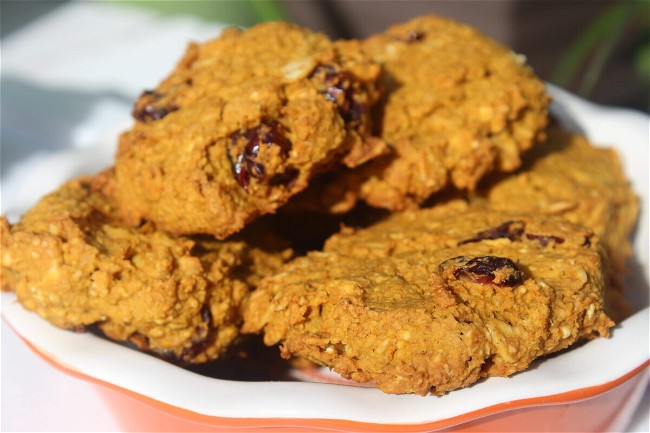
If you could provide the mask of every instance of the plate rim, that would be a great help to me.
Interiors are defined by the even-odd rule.
[[[599,396],[611,391],[644,372],[650,365],[650,358],[618,377],[603,383],[558,393],[501,402],[447,418],[422,422],[383,423],[336,418],[298,417],[231,417],[205,414],[171,404],[90,375],[79,370],[41,349],[16,330],[3,313],[1,318],[27,346],[30,350],[52,367],[70,376],[90,383],[95,386],[106,388],[132,398],[146,405],[160,410],[164,413],[186,421],[220,427],[237,427],[260,428],[287,427],[287,425],[297,428],[353,428],[357,431],[378,432],[423,432],[448,428],[490,416],[519,409],[580,402]]]
[[[213,420],[238,420],[249,423],[253,420],[281,420],[284,427],[288,421],[296,422],[320,420],[326,423],[341,422],[353,426],[380,426],[384,430],[390,426],[402,426],[430,428],[443,428],[512,409],[555,403],[543,403],[548,399],[561,399],[556,403],[568,403],[580,400],[575,393],[590,398],[611,390],[650,365],[650,357],[646,353],[642,362],[629,367],[625,373],[603,383],[554,394],[522,398],[493,404],[449,417],[444,417],[430,421],[386,422],[349,419],[289,416],[267,417],[235,417],[206,414],[170,403],[125,387],[118,384],[108,382],[87,372],[83,372],[64,362],[25,336],[11,323],[11,319],[5,315],[5,310],[3,305],[2,319],[31,349],[51,365],[68,373],[95,384],[101,384],[136,397],[140,400],[151,401],[182,413],[194,414]],[[561,89],[548,88],[550,94],[564,108],[568,108],[563,104],[574,104],[578,110],[599,110],[606,112],[630,113],[630,110],[600,106],[584,100]],[[647,232],[647,196],[644,196],[642,206],[643,227]],[[647,263],[641,263],[645,266],[640,270],[642,279],[647,283],[648,279]],[[647,260],[647,244],[635,245],[635,250],[640,247]],[[648,317],[648,306],[631,317],[642,314]],[[647,242],[647,239],[638,239],[634,240]],[[642,233],[636,233],[637,237],[645,235]],[[650,119],[644,114],[645,122]],[[3,292],[3,301],[7,298]],[[35,315],[35,320],[42,319]],[[139,355],[149,356],[140,352]],[[603,145],[598,141],[597,145]],[[46,321],[44,325],[50,325]],[[476,414],[475,418],[470,416]]]

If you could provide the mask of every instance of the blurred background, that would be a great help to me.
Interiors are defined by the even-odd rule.
[[[542,78],[596,102],[650,111],[650,2],[646,0],[578,0],[564,1],[542,0],[466,0],[446,1],[406,0],[271,0],[157,1],[134,0],[116,2],[136,8],[153,9],[168,15],[191,15],[205,21],[247,26],[257,22],[280,19],[294,22],[325,33],[334,38],[361,38],[418,15],[435,13],[472,25],[527,57],[529,63]],[[69,1],[1,0],[0,5],[0,35],[4,39],[39,17],[59,8]]]

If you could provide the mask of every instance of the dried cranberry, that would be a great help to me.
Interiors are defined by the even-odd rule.
[[[154,91],[147,90],[143,92],[133,108],[132,115],[135,119],[144,122],[152,121],[161,119],[170,113],[179,109],[179,107],[175,104],[164,104],[160,106],[158,104],[164,95]]]
[[[519,239],[524,234],[525,224],[523,221],[508,221],[496,227],[477,233],[474,237],[464,240],[458,242],[458,246],[469,243],[478,242],[485,240],[492,240],[502,238],[506,238],[514,241]]]
[[[476,283],[485,285],[491,284],[511,287],[523,283],[523,274],[515,262],[508,258],[493,256],[480,256],[467,260],[463,255],[449,260],[442,264],[441,269],[449,265],[450,261],[452,266],[459,266],[453,271],[453,275],[457,278],[467,278]]]
[[[208,333],[205,329],[201,328],[197,328],[197,336],[191,339],[192,344],[188,347],[183,348],[179,357],[181,361],[189,362],[207,348],[209,344]]]
[[[228,152],[228,156],[232,165],[233,174],[239,185],[246,189],[250,183],[252,177],[261,181],[266,177],[265,167],[257,160],[263,147],[278,146],[280,150],[280,155],[286,159],[292,146],[290,141],[286,138],[284,129],[278,122],[270,120],[266,120],[256,127],[235,133],[231,135]]]
[[[326,99],[337,105],[339,113],[345,122],[358,122],[361,118],[366,109],[365,105],[355,98],[359,85],[350,72],[339,71],[337,67],[330,65],[318,65],[309,77],[319,82],[319,93],[325,95]]]
[[[198,327],[195,329],[196,335],[191,340],[191,345],[183,348],[178,355],[174,350],[166,349],[153,348],[151,352],[168,361],[177,364],[190,364],[194,358],[202,353],[210,344],[213,338],[209,328]]]
[[[539,241],[540,245],[543,247],[545,247],[552,242],[558,244],[562,244],[565,240],[565,239],[557,236],[549,235],[526,234],[526,238],[530,240],[535,240]]]

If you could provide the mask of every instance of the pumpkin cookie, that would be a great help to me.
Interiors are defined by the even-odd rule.
[[[598,239],[591,231],[563,220],[531,214],[498,212],[453,201],[445,206],[397,214],[369,228],[359,230],[347,229],[329,239],[323,252],[313,252],[289,262],[277,274],[265,278],[245,303],[243,333],[263,332],[266,345],[280,344],[282,357],[296,355],[331,368],[346,378],[361,382],[372,382],[386,393],[442,394],[471,384],[486,376],[507,376],[526,369],[534,359],[567,347],[581,339],[607,335],[613,323],[603,311],[603,292],[606,279]]]
[[[134,106],[135,126],[121,136],[116,161],[118,199],[124,218],[134,226],[144,220],[153,221],[158,228],[176,234],[211,234],[222,240],[259,215],[273,212],[292,196],[304,189],[314,175],[338,165],[357,166],[385,152],[383,141],[371,136],[370,109],[379,98],[378,83],[381,68],[365,56],[358,41],[333,42],[323,35],[288,23],[264,23],[245,30],[229,29],[217,38],[200,45],[193,44],[173,72],[155,89],[144,93]]]
[[[608,253],[616,272],[625,273],[625,261],[632,255],[630,235],[635,225],[639,210],[638,200],[626,176],[618,153],[614,149],[593,146],[584,136],[566,131],[556,125],[548,129],[548,137],[545,143],[532,149],[525,157],[523,166],[516,174],[497,176],[478,189],[471,199],[498,210],[525,211],[547,215],[557,215],[590,228],[599,236]]]
[[[224,241],[183,237],[172,237],[154,229],[149,223],[134,229],[121,222],[113,197],[112,174],[103,172],[95,178],[85,177],[70,181],[44,198],[23,216],[21,221],[13,225],[4,218],[0,219],[2,254],[1,289],[15,291],[19,302],[27,309],[35,312],[56,326],[82,332],[88,325],[97,325],[110,338],[133,343],[141,349],[153,352],[168,359],[185,363],[203,362],[219,357],[238,335],[241,318],[239,307],[243,299],[264,274],[274,272],[287,257],[288,252],[264,250],[242,240]]]
[[[355,170],[341,169],[336,175],[321,179],[313,192],[307,194],[302,205],[310,205],[314,197],[325,197],[323,205],[328,211],[338,213],[347,211],[360,199],[373,206],[394,210],[401,210],[418,206],[435,193],[447,188],[474,190],[481,179],[492,172],[511,172],[519,167],[523,153],[543,137],[549,100],[543,83],[525,63],[524,57],[513,52],[469,26],[435,16],[425,16],[392,27],[363,41],[363,48],[373,60],[382,65],[386,95],[377,112],[380,135],[393,149],[392,154],[374,160]]]

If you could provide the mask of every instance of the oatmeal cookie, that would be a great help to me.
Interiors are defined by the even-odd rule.
[[[477,190],[470,200],[486,203],[489,207],[500,210],[525,211],[548,215],[559,215],[571,221],[591,228],[600,238],[609,255],[616,273],[624,273],[626,261],[632,254],[630,235],[635,225],[639,210],[639,202],[626,176],[619,156],[614,149],[593,146],[584,136],[566,131],[555,125],[548,129],[548,137],[545,143],[532,149],[525,157],[523,166],[515,175],[495,177]]]
[[[386,393],[442,394],[471,384],[486,376],[507,376],[527,368],[534,359],[565,348],[579,340],[608,335],[613,322],[603,311],[603,289],[606,281],[598,239],[591,231],[564,220],[530,214],[499,212],[452,201],[445,206],[396,214],[369,228],[359,230],[347,229],[329,239],[323,252],[313,252],[289,262],[277,274],[265,278],[244,304],[244,333],[263,332],[265,344],[272,345],[279,343],[282,357],[297,355],[331,368],[346,378],[359,382],[372,382]]]
[[[314,196],[326,196],[326,207],[333,212],[345,212],[360,198],[373,206],[395,210],[418,206],[432,195],[448,186],[458,189],[473,190],[484,176],[492,172],[510,172],[519,167],[521,154],[542,138],[547,121],[548,97],[543,83],[525,63],[524,58],[469,26],[435,16],[425,16],[392,27],[363,41],[363,47],[370,57],[382,65],[386,91],[385,101],[380,104],[379,123],[381,137],[393,148],[394,152],[354,170],[342,170],[334,179],[319,186]]]
[[[230,29],[204,44],[193,44],[173,72],[154,90],[145,92],[136,103],[133,112],[136,124],[121,136],[116,161],[119,203],[125,219],[133,225],[145,220],[153,221],[159,229],[176,234],[210,233],[222,240],[259,215],[273,212],[291,197],[306,187],[311,177],[336,165],[356,166],[386,152],[383,141],[371,135],[370,109],[379,98],[380,67],[364,54],[358,41],[332,42],[325,36],[288,23],[264,23],[245,30]]]
[[[1,289],[15,291],[19,302],[27,309],[35,312],[56,326],[77,331],[96,324],[110,338],[133,343],[141,349],[153,352],[170,360],[186,363],[204,362],[218,357],[238,335],[241,318],[239,311],[241,301],[264,274],[273,272],[287,257],[288,252],[273,252],[258,248],[245,241],[221,241],[170,236],[155,230],[150,223],[133,229],[121,221],[112,194],[112,176],[108,171],[94,178],[86,177],[72,180],[44,198],[13,226],[4,218],[0,219],[2,255],[1,260]]]

